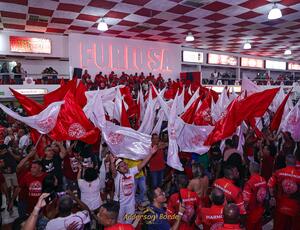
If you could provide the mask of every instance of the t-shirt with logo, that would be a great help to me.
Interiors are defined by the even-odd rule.
[[[67,154],[64,159],[63,162],[63,173],[66,178],[73,181],[77,179],[78,168],[79,162],[73,153],[71,154]]]
[[[184,230],[192,230],[196,228],[195,223],[194,223],[201,207],[201,202],[199,197],[196,192],[190,191],[189,189],[183,188],[185,189],[180,189],[180,192],[178,193],[173,194],[169,199],[167,207],[167,214],[170,215],[178,214],[180,198],[180,195],[184,206],[185,206],[185,211],[182,216],[180,224],[179,229]],[[174,220],[170,222],[173,224]]]
[[[49,174],[61,175],[62,167],[62,160],[59,155],[54,155],[52,159],[51,160],[45,159],[47,158],[42,159],[43,171]]]
[[[128,173],[124,174],[124,175],[119,172],[117,172],[117,176],[115,178],[115,191],[114,200],[120,202],[120,206],[131,206],[131,205],[135,206],[135,184],[134,177],[139,171],[137,167],[132,167],[134,168],[130,168]]]
[[[135,229],[131,226],[133,225],[128,224],[124,224],[118,223],[114,225],[109,227],[105,227],[104,230],[133,230]]]
[[[90,217],[88,211],[84,210],[85,211],[80,211],[76,213],[74,213],[66,217],[60,217],[50,220],[47,224],[45,229],[48,230],[65,230],[72,224],[77,224],[77,228],[74,229],[84,229],[84,225],[90,222]]]
[[[213,230],[217,229],[221,226],[222,226],[224,221],[223,218],[223,212],[224,206],[222,205],[213,205],[209,208],[201,208],[200,211],[199,215],[197,217],[196,224],[198,225],[203,224],[203,229],[206,230]]]
[[[34,207],[38,200],[38,199],[42,193],[42,183],[47,174],[43,173],[40,176],[36,177],[32,176],[31,172],[29,172],[21,178],[20,182],[20,186],[23,191],[26,192],[28,205],[27,210],[28,213],[31,213]]]

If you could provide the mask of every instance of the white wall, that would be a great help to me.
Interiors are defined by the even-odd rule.
[[[1,31],[0,36],[0,55],[4,55],[25,56],[29,56],[50,57],[67,58],[69,57],[68,46],[68,36],[54,35],[35,33],[20,32],[10,31]],[[51,44],[52,48],[51,54],[36,54],[24,53],[12,52],[10,51],[10,47],[9,36],[31,37],[34,38],[46,38],[51,40]]]
[[[77,34],[69,34],[69,52],[70,68],[79,67],[79,68],[88,69],[93,76],[100,71],[104,73],[109,73],[113,71],[117,73],[124,71],[127,73],[144,72],[144,74],[152,73],[157,76],[160,72],[164,78],[179,78],[179,74],[181,70],[181,46],[176,44],[127,39]]]

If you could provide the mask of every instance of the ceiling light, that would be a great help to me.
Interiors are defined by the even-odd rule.
[[[286,51],[285,49],[284,55],[291,55],[292,53],[293,52],[289,49],[287,49]]]
[[[108,26],[106,22],[105,22],[103,18],[101,18],[98,24],[97,29],[101,31],[107,31],[108,30]]]
[[[191,32],[189,32],[185,39],[187,42],[191,42],[194,41],[194,37]]]
[[[271,20],[273,20],[278,19],[282,17],[282,13],[280,9],[277,7],[276,3],[274,3],[274,4],[268,15],[268,19]]]
[[[247,49],[245,50],[251,49],[252,46],[251,45],[247,40],[246,43],[244,43],[243,49]]]

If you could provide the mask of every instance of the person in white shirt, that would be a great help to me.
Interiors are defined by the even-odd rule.
[[[120,158],[116,160],[111,154],[111,168],[112,174],[114,178],[115,186],[114,200],[120,202],[120,209],[118,217],[118,222],[120,223],[131,224],[133,220],[125,217],[135,213],[135,184],[134,177],[148,162],[152,156],[157,150],[157,146],[153,146],[151,149],[150,154],[137,166],[129,169],[127,164]]]
[[[96,210],[101,206],[102,202],[100,194],[100,179],[97,173],[97,170],[93,168],[89,168],[85,169],[83,179],[80,178],[82,169],[79,165],[79,169],[77,177],[78,181],[78,185],[81,192],[81,200],[88,206],[91,211],[95,211]]]
[[[84,229],[84,225],[90,222],[90,218],[89,213],[87,210],[77,212],[72,214],[71,211],[73,207],[73,200],[70,196],[66,195],[59,199],[59,208],[58,206],[59,212],[59,217],[53,219],[48,222],[45,229],[48,230],[64,230],[71,226],[75,225],[78,227],[75,229]]]
[[[24,129],[20,129],[18,133],[19,138],[20,136],[19,143],[19,149],[23,150],[30,144],[30,140],[28,135],[25,133]]]

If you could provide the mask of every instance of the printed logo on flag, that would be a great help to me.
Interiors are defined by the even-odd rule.
[[[190,138],[190,143],[193,145],[197,145],[203,143],[205,141],[206,137],[206,136],[202,134],[199,134],[195,136],[191,139]]]
[[[117,133],[110,132],[108,136],[108,140],[112,145],[116,145],[121,144],[124,140],[124,135]]]
[[[55,124],[55,118],[54,116],[50,116],[45,119],[37,121],[36,124],[39,128],[39,129],[45,133],[48,133],[54,128]]]
[[[86,134],[86,130],[78,123],[74,123],[71,125],[70,126],[68,130],[68,135],[71,137],[77,138],[78,139],[82,137]]]

